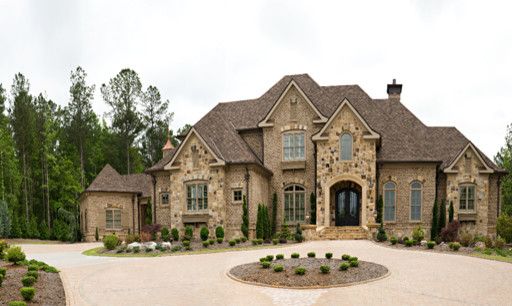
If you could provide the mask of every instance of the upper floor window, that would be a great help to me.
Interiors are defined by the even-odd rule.
[[[340,155],[341,160],[351,160],[352,158],[352,146],[353,142],[352,135],[347,133],[343,133],[340,139]]]
[[[233,192],[233,202],[237,203],[242,202],[242,197],[243,197],[242,193],[242,189],[234,189]]]
[[[473,185],[460,185],[459,188],[460,203],[459,208],[460,211],[474,211],[475,209],[475,186]]]
[[[122,228],[121,221],[121,210],[119,209],[107,209],[106,212],[106,229],[112,229],[110,230],[116,229],[120,229]]]
[[[288,222],[297,222],[304,221],[305,213],[305,190],[303,186],[297,185],[292,185],[284,188],[284,206],[285,220]]]
[[[169,203],[169,193],[165,192],[163,193],[161,193],[161,205],[168,205]]]
[[[411,221],[421,221],[421,216],[422,194],[422,185],[420,182],[416,181],[412,183],[411,182],[411,187],[410,208],[410,217]]]
[[[208,191],[207,184],[203,183],[193,183],[187,185],[187,210],[190,211],[206,210],[208,207]]]
[[[384,221],[395,221],[396,199],[396,187],[395,183],[391,182],[387,182],[384,186]]]
[[[283,134],[283,157],[284,161],[303,160],[305,159],[305,143],[304,139],[305,137],[304,132],[291,132]]]

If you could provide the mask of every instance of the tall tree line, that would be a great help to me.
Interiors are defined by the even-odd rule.
[[[165,143],[167,135],[173,134],[168,128],[173,115],[169,110],[169,101],[162,98],[158,89],[150,84],[145,90],[137,73],[130,69],[123,69],[107,83],[101,86],[101,94],[109,109],[103,118],[97,115],[92,108],[96,86],[87,82],[87,74],[83,68],[78,67],[70,73],[69,101],[62,107],[43,94],[32,95],[28,78],[20,73],[15,75],[9,92],[0,83],[0,207],[8,207],[0,210],[0,236],[67,240],[74,241],[80,239],[79,226],[79,197],[107,162],[121,173],[137,173],[152,165],[162,157],[161,147]]]

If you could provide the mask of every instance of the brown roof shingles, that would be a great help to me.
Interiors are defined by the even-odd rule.
[[[151,197],[151,176],[143,173],[125,175],[121,175],[111,166],[108,163],[100,172],[85,191],[88,192],[111,192],[134,193],[140,194],[144,197]]]

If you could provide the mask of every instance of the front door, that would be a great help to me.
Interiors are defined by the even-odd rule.
[[[335,222],[336,226],[355,226],[359,225],[359,214],[360,198],[359,194],[355,189],[351,188],[347,188],[336,191],[336,218]]]

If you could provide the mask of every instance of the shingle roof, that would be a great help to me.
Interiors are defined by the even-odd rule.
[[[256,99],[220,103],[196,123],[194,127],[215,154],[228,163],[256,163],[261,165],[261,161],[251,150],[239,134],[238,130],[257,129],[260,121],[264,119],[292,80],[297,84],[322,115],[328,118],[333,114],[342,101],[346,98],[365,120],[370,127],[381,135],[381,142],[377,157],[378,161],[394,162],[407,161],[439,162],[444,169],[470,141],[454,127],[428,127],[413,114],[401,103],[387,99],[372,99],[357,85],[320,86],[307,74],[285,76],[260,97]],[[162,170],[164,165],[172,159],[174,151],[148,170]],[[500,170],[489,158],[479,151],[487,165],[495,170]]]
[[[148,197],[151,196],[151,176],[143,173],[125,175],[121,175],[111,166],[108,163],[100,172],[85,191],[88,192],[111,192],[134,193],[140,194],[144,197]]]

